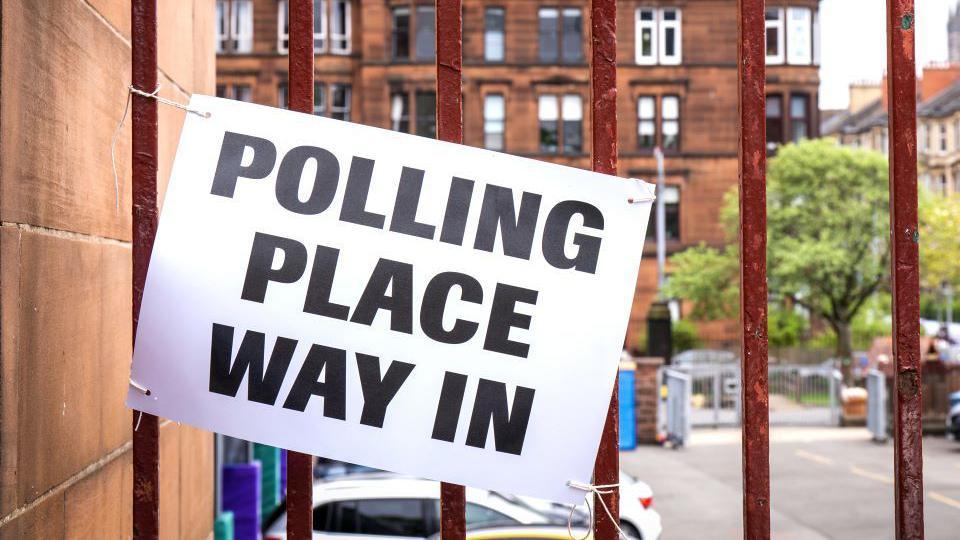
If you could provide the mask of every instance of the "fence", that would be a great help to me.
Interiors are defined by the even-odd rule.
[[[901,539],[923,537],[923,511],[919,342],[919,270],[918,265],[916,120],[913,0],[887,0],[890,191],[894,352],[896,364],[894,406],[896,536]],[[765,179],[765,9],[764,0],[738,0],[738,49],[739,149],[742,358],[744,538],[770,538]],[[132,96],[133,227],[133,336],[136,330],[144,283],[157,225],[157,102],[139,94]],[[590,58],[593,170],[610,174],[617,173],[616,0],[591,0]],[[439,138],[461,143],[461,0],[436,0],[438,101],[437,105]],[[138,539],[159,538],[159,450],[157,417],[146,414],[133,416],[140,426],[133,431],[133,536]],[[310,112],[313,98],[313,0],[289,1],[289,85],[291,109]],[[157,85],[157,0],[131,0],[132,86],[151,93]],[[288,533],[290,540],[310,539],[312,531],[310,456],[291,453],[288,469]],[[618,483],[617,389],[615,384],[594,471],[596,485]],[[449,540],[465,538],[464,488],[444,483],[441,489],[441,534]],[[613,522],[598,511],[594,528],[596,540],[613,540],[618,536]],[[619,490],[601,496],[613,515],[619,513]]]
[[[661,379],[659,386],[666,389],[666,399],[660,401],[660,409],[658,413],[659,422],[662,422],[662,430],[665,435],[666,441],[677,447],[682,446],[689,440],[693,419],[691,401],[693,389],[691,375],[678,370],[666,368],[661,370],[658,375]]]

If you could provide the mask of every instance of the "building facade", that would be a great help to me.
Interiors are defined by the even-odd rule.
[[[918,182],[934,195],[960,194],[960,64],[929,65],[924,68],[917,87],[917,126]],[[888,153],[888,125],[886,85],[882,82],[874,84],[863,83],[851,86],[850,107],[824,123],[820,130],[826,135],[833,137],[842,145]],[[864,99],[868,95],[873,99]]]
[[[737,183],[737,0],[621,0],[618,4],[618,88],[619,176],[652,179],[656,174],[654,147],[661,147],[665,153],[667,247],[669,254],[700,243],[719,245],[726,242],[718,220],[724,193]],[[576,167],[590,167],[589,54],[589,2],[585,0],[464,0],[463,48],[464,143]],[[416,0],[315,0],[316,114],[432,137],[436,130],[434,2]],[[767,129],[771,152],[780,144],[818,135],[818,0],[768,0],[767,5]],[[287,104],[287,24],[285,0],[218,0],[217,5],[217,93],[222,96],[283,107]],[[656,267],[651,226],[646,238],[637,238],[638,249],[645,249],[626,345],[634,347],[643,342],[647,308],[656,295]],[[733,322],[707,325],[702,328],[706,340],[733,343],[738,331]]]

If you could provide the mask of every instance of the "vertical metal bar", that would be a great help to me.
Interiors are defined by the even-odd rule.
[[[438,139],[459,144],[463,142],[462,88],[462,0],[436,0],[436,59],[437,93],[436,110]],[[466,522],[465,518],[466,498],[464,486],[443,482],[440,487],[440,511],[441,539],[446,540],[464,540],[466,533]]]
[[[616,74],[616,0],[591,0],[591,56],[590,67],[591,85],[592,165],[595,172],[616,175],[618,157],[616,99],[617,95]],[[594,483],[598,485],[618,484],[619,480],[618,383],[615,377],[611,399],[599,447],[594,470]],[[618,538],[617,524],[612,522],[604,511],[595,511],[594,536],[595,540],[614,540]],[[614,517],[619,517],[619,488],[614,488],[604,495],[598,495]],[[595,500],[594,507],[599,509],[601,501]]]
[[[738,39],[739,157],[740,254],[741,267],[742,383],[743,420],[742,443],[744,535],[745,539],[766,539],[770,537],[769,484],[769,432],[766,251],[765,169],[766,148],[765,117],[765,33],[764,0],[738,0]]]
[[[156,100],[132,94],[132,223],[132,316],[133,336],[135,340],[146,275],[156,231],[158,215],[157,187],[158,120]],[[159,539],[159,422],[156,416],[136,411],[133,418],[133,506],[132,513],[133,539]],[[132,85],[141,91],[152,92],[157,88],[157,0],[133,0],[131,4],[132,70]]]
[[[896,538],[901,539],[922,539],[924,535],[922,473],[921,375],[919,333],[919,250],[917,182],[916,91],[914,19],[914,0],[888,0],[887,5],[889,134],[889,164],[891,235],[891,261],[893,301],[893,351],[895,359],[894,418]]]
[[[289,36],[289,61],[288,75],[289,105],[291,110],[309,114],[313,112],[314,92],[314,31],[313,22],[314,0],[290,0],[288,4]],[[313,460],[312,455],[289,451],[288,456],[287,481],[287,537],[291,540],[308,540],[312,538],[313,518],[312,504]]]

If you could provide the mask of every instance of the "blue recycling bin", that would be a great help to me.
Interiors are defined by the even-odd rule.
[[[637,446],[636,425],[635,390],[635,371],[631,369],[620,369],[618,376],[619,388],[618,392],[619,404],[619,448],[622,450],[632,450]]]

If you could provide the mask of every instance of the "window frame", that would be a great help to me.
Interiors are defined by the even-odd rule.
[[[789,65],[810,65],[813,63],[812,24],[812,10],[808,7],[791,6],[786,8],[785,26],[787,35],[786,38],[786,63]],[[796,39],[802,36],[806,41],[806,47],[802,52],[796,53],[792,48],[796,43]],[[796,27],[792,14],[805,13],[806,17],[804,20],[805,27]]]
[[[664,201],[665,227],[665,242],[670,243],[679,243],[682,239],[681,202],[682,198],[682,192],[681,185],[666,182],[663,197]],[[656,242],[656,212],[651,210],[645,240],[645,242]],[[671,229],[675,230],[675,235],[670,235]],[[667,193],[673,194],[675,193],[675,200],[672,200],[674,197]],[[657,197],[661,196],[658,192]]]
[[[785,128],[784,116],[785,118],[784,96],[779,93],[768,93],[765,97],[765,121],[767,148],[768,152],[773,151],[785,142]],[[775,100],[778,104],[778,114],[775,116],[771,116],[771,109],[770,104],[771,100]],[[776,131],[771,129],[771,122],[776,123],[778,136],[772,139],[770,134]]]
[[[537,14],[538,28],[538,48],[537,59],[542,64],[577,65],[583,63],[585,59],[584,50],[584,17],[583,10],[580,6],[562,5],[549,5],[538,7]],[[568,57],[564,46],[566,33],[564,26],[570,12],[575,12],[579,22],[579,38],[577,42],[577,53],[575,57]],[[544,36],[543,22],[547,17],[543,16],[545,12],[553,12],[556,23],[555,31],[553,36]],[[544,43],[554,41],[555,55],[551,58],[544,57]]]
[[[352,86],[348,83],[330,83],[327,93],[329,97],[327,103],[328,116],[331,118],[344,121],[351,121],[352,107]],[[343,90],[344,103],[343,106],[336,106],[336,100],[337,90]],[[338,118],[336,115],[342,115],[342,118]]]
[[[644,94],[637,97],[637,147],[641,150],[653,150],[657,145],[657,128],[658,122],[657,116],[658,103],[657,96],[653,94]],[[647,145],[642,144],[642,137],[644,136],[641,132],[641,125],[649,124],[652,131],[649,135],[651,144]],[[648,118],[642,115],[642,101],[650,104],[651,114]]]
[[[411,42],[412,38],[413,18],[413,10],[411,5],[393,5],[390,10],[391,18],[391,59],[396,60],[403,60],[410,61],[412,58]],[[406,16],[406,39],[398,39],[398,26],[397,22],[399,13]],[[406,52],[403,56],[399,55],[398,46],[401,43],[405,43]]]
[[[675,7],[662,7],[658,9],[658,24],[659,54],[658,58],[660,65],[680,65],[682,61],[682,9]],[[667,50],[667,30],[675,29],[674,42],[675,55],[668,55]],[[665,20],[665,14],[669,11],[674,11],[676,14],[676,20]]]
[[[802,140],[812,138],[812,123],[811,102],[810,95],[806,93],[791,93],[789,97],[787,111],[787,117],[789,120],[789,140],[786,142],[796,143]],[[794,102],[803,102],[804,114],[802,117],[794,115]],[[795,124],[802,122],[804,133],[802,137],[796,137],[796,131]]]
[[[786,42],[784,18],[784,14],[785,10],[781,7],[767,7],[765,10],[765,32],[764,36],[765,56],[765,62],[769,65],[780,65],[784,64],[786,58],[785,49]],[[768,40],[768,34],[772,29],[776,30],[777,34],[777,54],[773,55],[769,55]],[[767,19],[767,15],[772,12],[776,12],[777,16],[776,20]]]
[[[253,7],[252,0],[217,0],[215,7],[215,49],[217,54],[250,54],[253,49]],[[245,14],[248,16],[241,18],[240,4],[246,5]]]
[[[667,153],[680,151],[681,146],[681,138],[682,136],[681,123],[682,112],[681,114],[682,102],[680,94],[664,94],[660,96],[659,123],[660,132],[659,135],[661,150]],[[676,124],[676,130],[674,142],[671,146],[667,146],[666,140],[667,136],[667,122],[672,122]],[[676,106],[676,115],[672,118],[668,118],[665,112],[665,102],[669,99],[675,100]]]
[[[329,27],[328,49],[331,54],[340,55],[349,55],[352,51],[352,0],[330,0]],[[344,27],[341,33],[334,33],[334,21],[336,20],[337,6],[344,6]],[[338,44],[341,40],[344,45],[342,48]]]
[[[659,40],[657,28],[658,12],[657,8],[646,6],[636,8],[635,15],[635,62],[639,65],[656,65],[658,60],[658,50]],[[651,36],[650,43],[650,55],[644,55],[642,49],[641,31],[646,29],[650,31]],[[641,20],[641,12],[648,12],[652,14],[651,20]]]
[[[506,97],[504,93],[500,92],[493,92],[483,95],[483,148],[501,152],[506,150]],[[500,118],[494,118],[488,117],[488,111],[487,102],[492,99],[500,99],[501,113]],[[499,146],[489,144],[488,137],[499,135]],[[492,124],[499,124],[499,132],[487,128]]]
[[[500,63],[505,62],[506,58],[506,7],[497,5],[492,5],[484,7],[484,61],[491,63]],[[501,22],[501,26],[499,30],[500,46],[500,54],[499,58],[495,58],[491,57],[489,43],[491,38],[491,34],[496,34],[497,32],[491,30],[489,15],[495,12],[499,12]]]
[[[329,4],[326,0],[314,0],[314,54],[321,54],[331,52],[335,54],[349,54],[350,33],[349,26],[349,0],[346,0],[348,8],[347,28],[347,38],[348,48],[346,52],[331,51],[332,39],[331,34],[328,30],[330,25],[329,11],[333,3],[339,0],[331,0]],[[277,0],[277,38],[276,49],[279,54],[289,54],[289,0]],[[317,20],[319,15],[319,23]]]
[[[585,144],[583,135],[584,121],[583,103],[584,99],[582,94],[574,92],[557,92],[537,94],[538,138],[538,153],[544,155],[575,156],[585,154]],[[566,130],[568,123],[579,123],[579,149],[567,151]],[[551,122],[555,124],[554,130],[556,137],[556,142],[554,150],[544,149],[543,140],[544,122]],[[572,102],[573,97],[578,100],[579,117],[575,119],[565,119],[564,109],[566,109],[565,102]],[[552,109],[555,113],[555,120],[544,119],[543,104],[549,101],[553,102]]]
[[[436,58],[436,9],[434,4],[415,4],[412,11],[413,15],[413,19],[411,38],[413,40],[412,47],[413,56],[412,60],[421,63],[434,62]],[[419,43],[418,34],[421,22],[421,12],[430,11],[433,15],[433,19],[432,23],[423,27],[428,32],[432,34],[432,38],[428,42],[433,54],[421,56],[419,48]]]

